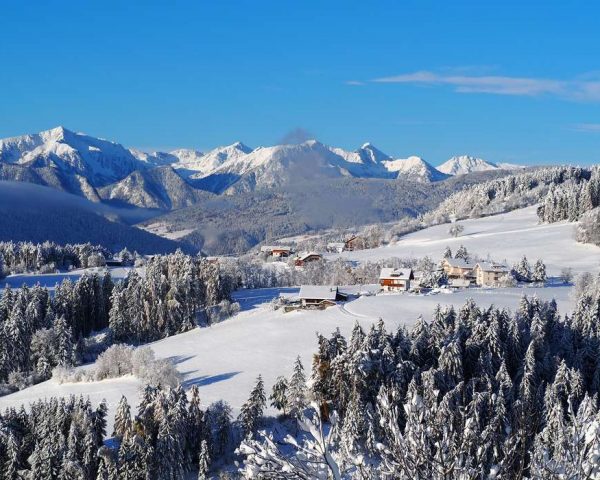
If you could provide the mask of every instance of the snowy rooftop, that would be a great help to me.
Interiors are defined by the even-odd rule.
[[[300,289],[299,296],[300,299],[317,299],[330,300],[335,301],[339,289],[335,286],[322,286],[306,285],[302,285]]]
[[[379,279],[391,279],[410,280],[412,272],[411,268],[400,269],[402,268],[382,268],[380,274]]]
[[[261,252],[270,252],[276,250],[286,251],[290,251],[291,249],[291,247],[287,246],[261,246]]]
[[[300,260],[304,260],[312,256],[317,256],[321,257],[322,256],[320,253],[312,251],[313,252],[308,252],[300,254],[298,257]]]
[[[482,270],[486,272],[508,272],[509,268],[505,265],[500,263],[490,262],[480,262],[476,265]]]
[[[461,258],[447,258],[445,259],[444,259],[449,265],[453,267],[466,268],[474,268],[474,264],[465,260]]]

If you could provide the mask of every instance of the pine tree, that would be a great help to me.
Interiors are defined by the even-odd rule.
[[[210,459],[208,445],[205,439],[201,443],[201,447],[200,451],[199,456],[198,480],[208,480],[208,474],[210,466]]]
[[[446,246],[443,254],[443,258],[447,259],[451,259],[453,256],[451,248],[448,246]]]
[[[239,416],[239,420],[245,437],[253,434],[258,426],[262,418],[264,408],[266,404],[266,399],[263,380],[261,375],[259,375],[255,386],[251,392],[247,401],[241,408],[241,412]]]
[[[11,479],[18,479],[17,473],[20,468],[20,462],[19,458],[20,446],[16,435],[10,430],[6,439],[5,453],[4,455],[5,459],[2,472],[2,478]]]
[[[131,432],[132,426],[130,409],[129,405],[125,396],[122,396],[117,407],[115,415],[113,436],[121,440],[127,436]]]
[[[57,364],[63,366],[71,366],[75,365],[77,361],[76,344],[74,343],[71,329],[67,324],[65,317],[61,316],[55,321],[54,330],[56,337],[56,356]]]
[[[284,417],[287,413],[288,401],[288,383],[285,377],[280,376],[277,379],[273,387],[271,395],[270,394],[271,405],[278,410],[284,411],[283,412]]]
[[[294,417],[299,418],[302,412],[307,405],[306,394],[306,379],[303,366],[299,356],[298,356],[294,364],[293,373],[289,383],[288,392],[288,402],[287,400],[290,415]]]
[[[538,259],[535,264],[534,267],[531,278],[535,282],[542,283],[546,282],[547,278],[546,271],[546,267],[542,260]]]
[[[519,263],[513,268],[517,275],[518,280],[527,282],[531,280],[532,275],[531,272],[531,268],[526,256],[523,256]]]
[[[467,249],[462,245],[460,245],[455,254],[455,258],[458,259],[462,259],[465,261],[469,261],[469,255]]]

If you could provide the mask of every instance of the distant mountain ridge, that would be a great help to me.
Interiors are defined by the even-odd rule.
[[[48,186],[84,197],[95,202],[106,201],[137,207],[171,210],[188,206],[206,200],[208,195],[200,191],[231,195],[263,189],[278,188],[326,179],[352,178],[367,179],[405,180],[428,183],[442,181],[450,176],[504,168],[474,157],[464,156],[451,158],[437,169],[420,157],[394,158],[386,154],[370,143],[366,143],[354,151],[328,146],[312,139],[303,143],[252,148],[240,142],[203,152],[191,149],[179,149],[168,152],[145,152],[110,141],[71,131],[62,126],[35,134],[19,136],[0,140],[0,179],[22,181]]]
[[[437,170],[448,175],[462,175],[477,172],[496,170],[517,170],[526,168],[522,166],[508,163],[502,163],[496,164],[484,160],[480,158],[467,155],[462,155],[460,156],[455,156],[437,167]]]

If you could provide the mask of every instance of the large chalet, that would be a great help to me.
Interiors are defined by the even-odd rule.
[[[510,268],[503,264],[494,262],[480,262],[475,265],[473,272],[475,278],[476,284],[480,286],[490,286],[497,285],[501,278],[508,274],[510,272]]]
[[[449,280],[455,279],[464,280],[469,280],[470,283],[475,283],[475,277],[473,272],[476,265],[461,258],[444,258],[441,265]]]

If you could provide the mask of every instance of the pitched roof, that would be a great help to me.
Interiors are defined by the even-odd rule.
[[[275,250],[287,250],[287,251],[291,250],[291,247],[287,246],[261,246],[261,252],[269,252]]]
[[[300,289],[299,296],[297,296],[301,299],[318,299],[335,301],[337,296],[338,290],[337,286],[322,286],[306,285],[302,285]]]
[[[454,267],[465,268],[474,268],[474,264],[465,260],[461,258],[446,258],[444,259],[450,266]]]
[[[304,260],[311,256],[317,256],[322,257],[322,255],[320,253],[316,252],[312,251],[314,252],[309,252],[301,254],[298,257],[299,260]]]
[[[391,279],[410,280],[412,273],[412,269],[408,268],[382,268],[380,274],[379,279]]]
[[[480,262],[475,266],[479,266],[483,271],[488,272],[507,272],[510,270],[509,269],[506,265],[494,262]]]

